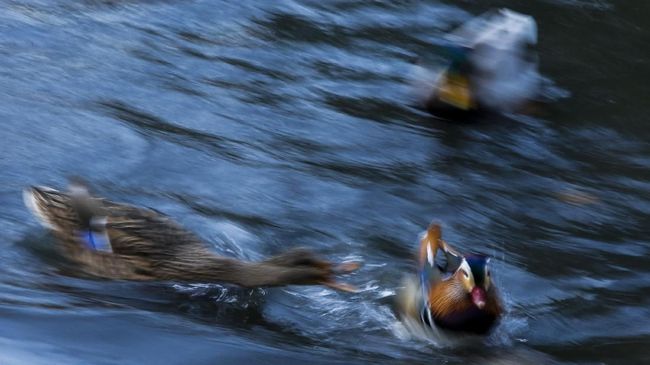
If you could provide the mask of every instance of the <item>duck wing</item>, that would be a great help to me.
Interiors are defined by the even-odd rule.
[[[443,279],[443,271],[436,264],[436,254],[441,244],[441,228],[439,224],[434,223],[429,226],[427,230],[420,240],[420,247],[418,261],[418,273],[420,278],[420,282],[423,289],[427,288],[432,284],[439,282]]]
[[[450,274],[456,271],[462,262],[462,256],[452,248],[442,239],[441,228],[440,224],[436,223],[432,223],[422,237],[420,242],[419,259],[419,275],[423,287],[428,287],[448,278]],[[443,255],[438,255],[440,251]]]
[[[167,216],[153,210],[129,205],[105,201],[105,206],[109,213],[106,225],[106,229],[112,245],[115,252],[123,254],[132,255],[158,260],[163,260],[178,256],[188,251],[199,252],[209,252],[208,248],[203,241]]]
[[[24,199],[27,205],[43,224],[54,231],[63,244],[69,247],[87,247],[94,251],[104,251],[88,245],[89,240],[99,241],[101,236],[105,240],[111,252],[119,255],[136,256],[145,259],[168,258],[187,249],[189,245],[207,249],[201,240],[166,216],[153,210],[114,202],[84,194],[76,194],[72,192],[63,192],[47,187],[32,187],[24,191]]]

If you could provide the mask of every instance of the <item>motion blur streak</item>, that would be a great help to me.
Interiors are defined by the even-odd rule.
[[[647,241],[650,224],[650,137],[648,91],[650,43],[649,2],[608,0],[460,1],[196,1],[0,0],[0,229],[0,364],[79,364],[378,363],[395,364],[542,363],[550,359],[562,363],[648,364],[650,255]],[[298,245],[310,247],[336,261],[363,259],[365,266],[348,280],[363,290],[353,296],[318,287],[244,290],[216,285],[97,281],[75,278],[52,249],[53,242],[21,203],[21,190],[32,183],[63,187],[69,174],[85,177],[104,197],[156,208],[212,243],[218,252],[252,260]],[[410,105],[408,75],[413,60],[420,56],[443,64],[443,36],[463,22],[498,6],[533,16],[538,24],[540,73],[547,81],[544,94],[555,101],[535,116],[507,115],[465,126],[440,121]],[[464,252],[475,249],[494,256],[491,265],[508,311],[502,323],[484,343],[441,347],[407,336],[394,316],[394,299],[404,273],[412,273],[418,234],[434,219],[444,223],[446,239]]]

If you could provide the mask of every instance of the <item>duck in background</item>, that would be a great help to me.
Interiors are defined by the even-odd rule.
[[[537,26],[534,18],[506,9],[486,13],[467,22],[446,36],[449,63],[442,71],[434,73],[418,65],[416,69],[416,79],[418,97],[423,107],[434,115],[451,119],[457,119],[482,112],[510,112],[522,110],[540,93],[541,79],[538,70],[538,59],[535,49],[537,42]]]
[[[294,285],[325,285],[342,291],[355,291],[353,286],[338,282],[334,279],[335,275],[348,273],[357,269],[359,265],[353,262],[336,265],[321,259],[306,249],[295,249],[259,262],[249,262],[220,256],[210,250],[204,242],[168,217],[154,210],[110,201],[90,194],[89,190],[79,179],[72,182],[68,192],[62,192],[48,187],[32,187],[25,190],[23,196],[26,204],[43,225],[51,229],[58,241],[64,255],[73,262],[79,273],[111,279],[140,280],[165,280],[185,282],[215,282],[230,283],[246,287]]]
[[[442,240],[440,225],[435,223],[430,225],[421,240],[418,258],[418,277],[409,277],[403,289],[398,296],[398,305],[402,318],[409,324],[418,323],[421,327],[436,331],[440,329],[461,333],[478,334],[486,334],[492,329],[502,316],[503,309],[497,289],[494,285],[489,267],[489,258],[483,255],[475,254],[461,255]]]

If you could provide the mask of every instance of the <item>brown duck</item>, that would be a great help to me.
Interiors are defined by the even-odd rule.
[[[66,256],[75,263],[79,271],[90,275],[113,279],[140,280],[165,280],[185,282],[215,282],[230,283],[246,287],[322,284],[340,290],[353,291],[355,287],[335,281],[334,275],[354,271],[358,266],[357,262],[334,265],[321,259],[306,249],[295,249],[259,262],[249,262],[217,255],[201,240],[168,217],[153,210],[115,202],[91,195],[82,183],[74,182],[67,193],[45,187],[32,187],[25,190],[23,195],[26,204],[45,226],[51,229]]]
[[[421,240],[418,264],[418,278],[408,282],[405,290],[400,293],[399,302],[403,314],[409,318],[418,320],[425,326],[441,328],[452,331],[480,334],[488,333],[502,316],[502,305],[497,290],[493,284],[487,256],[476,254],[461,255],[448,245],[441,237],[440,225],[432,223]],[[443,252],[444,260],[437,253]]]

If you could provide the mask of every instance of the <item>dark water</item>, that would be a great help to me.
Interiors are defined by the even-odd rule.
[[[649,156],[650,2],[629,0],[415,1],[33,1],[0,1],[0,230],[0,364],[46,364],[409,363],[573,363],[640,364],[650,362],[650,265],[648,239],[650,220],[650,160]],[[315,287],[245,290],[215,285],[183,285],[82,280],[61,274],[52,240],[22,206],[20,191],[27,184],[63,185],[68,174],[84,175],[102,194],[116,200],[155,207],[180,221],[225,254],[254,260],[302,244],[332,259],[363,259],[365,267],[349,279],[363,290],[353,296]],[[441,34],[477,14],[500,5],[533,15],[539,23],[541,69],[550,86],[545,91],[554,102],[534,116],[511,115],[472,125],[457,125],[436,120],[408,106],[410,61],[419,56],[439,61]],[[429,343],[403,337],[392,303],[403,274],[410,272],[417,236],[433,218],[443,223],[447,240],[466,250],[490,252],[509,311],[502,325],[485,341],[458,347],[438,348]]]

